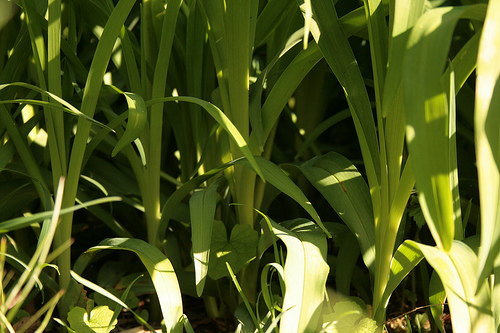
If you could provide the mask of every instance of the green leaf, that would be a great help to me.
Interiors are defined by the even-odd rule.
[[[417,0],[409,3],[398,1],[394,1],[394,14],[390,16],[393,20],[391,47],[389,55],[387,72],[383,94],[382,103],[384,118],[393,109],[395,100],[401,88],[403,61],[402,55],[404,53],[411,29],[421,15],[424,11],[425,0]]]
[[[215,181],[206,189],[195,192],[191,198],[189,203],[190,209],[192,240],[192,247],[196,284],[197,295],[201,297],[204,287],[209,265],[211,239],[212,237],[212,228],[215,214],[217,189],[219,182]]]
[[[271,162],[262,157],[255,156],[255,160],[258,164],[261,171],[265,178],[269,183],[301,205],[310,215],[318,225],[325,233],[329,238],[331,236],[324,226],[318,214],[310,202],[299,187],[283,172],[283,170]],[[236,162],[245,165],[250,168],[253,168],[251,164],[243,159]]]
[[[376,308],[375,318],[378,318],[378,312],[381,311],[385,312],[389,299],[392,294],[403,280],[423,258],[422,253],[419,248],[409,241],[406,241],[398,247],[391,262],[390,273],[389,279],[380,303],[380,307]]]
[[[21,82],[12,82],[14,83],[2,84],[0,86],[0,90],[10,87],[14,86],[18,86],[32,90],[37,92],[45,96],[50,97],[57,102],[62,104],[62,106],[56,103],[38,100],[26,99],[4,100],[0,101],[0,104],[21,103],[44,106],[49,106],[54,109],[58,109],[71,114],[79,117],[86,120],[91,123],[108,130],[113,131],[112,129],[89,116],[83,113],[77,109],[72,105],[66,101],[54,94],[48,91],[27,83]]]
[[[238,272],[256,257],[256,252],[258,241],[258,233],[248,225],[235,225],[232,230],[229,240],[227,238],[227,233],[223,222],[215,220],[213,224],[212,239],[210,249],[210,263],[208,273],[211,278],[216,280],[225,276],[229,276],[226,264],[229,263],[234,273]]]
[[[34,214],[28,217],[20,217],[8,220],[0,223],[0,234],[14,230],[20,229],[28,226],[33,223],[41,221],[47,218],[49,218],[53,215],[53,211],[47,211]],[[109,202],[121,201],[123,199],[120,197],[105,197],[98,199],[89,201],[83,204],[76,205],[72,207],[61,209],[60,215],[68,214],[69,213],[89,206],[101,204]]]
[[[478,281],[477,276],[477,271],[478,259],[473,250],[464,243],[460,241],[453,241],[451,248],[446,252],[436,247],[421,244],[413,241],[407,240],[408,244],[419,248],[429,264],[432,266],[439,276],[446,292],[450,311],[452,314],[452,323],[453,327],[458,327],[464,331],[469,332],[495,332],[495,323],[491,307],[491,302],[490,289],[487,280]]]
[[[372,333],[376,331],[377,325],[375,321],[369,318],[367,314],[356,301],[352,300],[343,301],[337,302],[333,307],[334,312],[323,316],[323,327],[326,333]]]
[[[70,327],[77,332],[82,333],[105,333],[111,320],[113,316],[113,311],[108,308],[108,306],[97,306],[88,313],[84,308],[78,307],[74,307],[68,314],[68,322],[70,323]],[[117,323],[117,319],[111,324],[113,328]]]
[[[99,245],[89,249],[78,258],[74,266],[75,272],[80,273],[85,269],[92,259],[102,250],[124,250],[133,252],[140,258],[151,278],[160,301],[160,306],[167,330],[170,332],[178,332],[182,330],[182,326],[179,322],[182,315],[182,301],[181,294],[177,278],[174,270],[168,258],[155,247],[139,239],[116,238],[102,240]],[[99,286],[92,284],[101,293],[109,294],[107,297],[112,299],[125,308],[130,309],[126,304]],[[73,274],[74,279],[76,274]],[[88,280],[87,283],[92,283]]]
[[[232,138],[236,143],[244,155],[250,162],[257,174],[265,181],[265,178],[262,174],[247,143],[242,135],[231,121],[218,107],[211,103],[194,97],[167,97],[150,100],[146,102],[147,107],[158,103],[180,101],[194,103],[204,108],[221,126]]]
[[[434,271],[431,276],[429,284],[429,299],[430,309],[432,317],[438,328],[440,332],[445,333],[444,323],[442,317],[444,308],[444,304],[446,300],[446,293],[437,273]]]
[[[141,96],[133,93],[127,92],[122,93],[125,97],[129,108],[128,111],[128,117],[127,126],[125,132],[118,142],[114,148],[112,152],[113,158],[121,150],[129,144],[138,138],[147,123],[147,109],[144,101]]]
[[[255,161],[258,165],[264,177],[268,182],[300,204],[311,216],[329,238],[331,236],[324,226],[318,214],[311,203],[297,185],[277,166],[273,163],[259,156],[255,156]],[[230,162],[208,171],[204,174],[192,179],[187,182],[169,197],[162,210],[162,215],[158,229],[158,236],[163,237],[173,212],[179,203],[192,191],[203,182],[218,174],[218,173],[235,164],[242,164],[249,168],[253,169],[252,164],[242,157],[241,159]]]
[[[498,15],[500,8],[500,0],[491,0],[488,5],[488,10],[480,42],[478,58],[476,88],[475,123],[477,165],[481,205],[480,209],[481,215],[481,244],[479,256],[480,260],[479,273],[480,281],[493,272],[495,261],[500,261],[500,195],[499,191],[500,185],[500,174],[499,170],[500,162],[500,137],[497,124],[500,120],[500,36],[498,29],[500,22]]]
[[[371,105],[362,75],[350,45],[339,21],[335,7],[335,1],[330,0],[328,1],[320,0],[322,1],[311,1],[313,12],[313,20],[317,22],[317,27],[312,27],[311,31],[323,54],[329,66],[344,90],[349,107],[352,115],[366,168],[369,186],[375,192],[380,182],[380,162],[378,140]]]
[[[331,152],[323,156],[316,157],[298,167],[315,188],[319,191],[346,224],[355,236],[358,242],[362,252],[364,262],[370,271],[374,272],[375,253],[375,231],[373,213],[370,196],[369,189],[361,175],[354,165],[344,157],[334,152]]]
[[[454,29],[459,19],[463,18],[479,20],[484,19],[486,6],[481,5],[449,7],[436,8],[427,12],[419,18],[410,35],[404,59],[403,76],[403,87],[407,124],[407,139],[418,191],[420,204],[426,220],[436,243],[445,250],[449,250],[455,235],[455,218],[453,206],[453,190],[452,186],[453,166],[457,163],[449,160],[452,142],[449,136],[450,132],[450,116],[447,98],[447,87],[442,87],[441,78],[448,55]]]
[[[297,219],[292,221],[283,222],[281,225],[271,221],[274,234],[285,243],[287,254],[284,269],[284,280],[286,290],[283,301],[283,311],[280,326],[280,332],[299,332],[314,331],[319,323],[326,287],[326,281],[329,271],[329,267],[325,260],[327,249],[326,235],[312,222],[305,219]]]

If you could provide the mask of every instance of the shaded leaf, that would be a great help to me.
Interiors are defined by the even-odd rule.
[[[229,240],[227,238],[227,233],[223,222],[215,220],[213,224],[212,235],[212,240],[210,248],[210,263],[208,273],[211,278],[216,280],[225,276],[229,276],[225,262],[229,263],[234,273],[238,272],[256,257],[256,252],[258,241],[258,233],[248,225],[235,225],[232,230]]]

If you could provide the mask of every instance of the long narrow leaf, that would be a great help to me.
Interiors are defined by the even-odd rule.
[[[500,74],[500,35],[497,30],[500,23],[498,15],[500,8],[500,1],[494,0],[489,2],[486,20],[481,39],[478,60],[476,87],[475,121],[476,141],[477,163],[481,204],[481,244],[479,256],[480,260],[480,281],[491,274],[494,261],[498,260],[500,249],[500,174],[499,170],[500,162],[500,154],[498,125],[500,118],[500,86],[499,82]]]
[[[438,246],[446,250],[450,249],[455,233],[452,191],[450,178],[453,171],[449,168],[455,163],[450,163],[450,143],[448,119],[449,115],[445,88],[441,84],[441,77],[448,54],[454,27],[460,18],[467,18],[480,20],[484,18],[486,6],[482,5],[437,8],[427,12],[421,17],[415,25],[410,36],[404,61],[403,89],[404,93],[407,124],[407,139],[412,159],[416,182],[418,188],[421,207],[433,236]],[[436,52],[427,52],[434,48]]]

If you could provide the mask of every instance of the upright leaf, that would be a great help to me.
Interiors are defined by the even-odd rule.
[[[450,249],[455,232],[452,190],[450,178],[455,171],[449,168],[455,164],[450,162],[449,111],[447,100],[446,89],[441,83],[441,78],[447,58],[454,28],[460,18],[466,18],[479,20],[484,19],[485,5],[475,5],[473,6],[449,7],[438,8],[428,11],[418,20],[410,35],[404,61],[403,84],[407,124],[407,137],[409,148],[411,154],[420,203],[432,234],[439,247],[446,250]]]
[[[475,116],[475,125],[477,164],[481,205],[481,245],[479,254],[480,262],[479,268],[481,280],[492,273],[493,263],[499,258],[500,246],[500,145],[500,138],[498,127],[500,120],[500,34],[498,30],[500,19],[498,15],[500,8],[500,0],[490,0],[486,19],[481,38],[478,59],[476,87]]]
[[[419,248],[426,259],[438,274],[446,292],[450,311],[452,314],[452,322],[455,332],[495,332],[495,324],[491,309],[491,301],[490,290],[488,284],[485,280],[481,281],[477,280],[476,268],[478,263],[478,259],[473,250],[464,243],[459,241],[453,241],[448,253],[438,248],[421,244],[411,241],[407,241],[409,245]]]
[[[325,260],[327,247],[326,238],[321,230],[312,222],[302,219],[286,222],[286,228],[271,221],[274,234],[284,242],[287,248],[287,256],[284,267],[284,277],[286,288],[283,303],[283,315],[281,319],[280,332],[312,332],[317,330],[324,297],[326,280],[329,268]]]
[[[212,229],[214,220],[216,205],[216,198],[218,182],[213,182],[208,188],[195,192],[189,202],[190,210],[192,237],[192,249],[194,261],[196,284],[196,290],[199,297],[202,294],[207,274],[210,254],[210,247],[212,236]]]

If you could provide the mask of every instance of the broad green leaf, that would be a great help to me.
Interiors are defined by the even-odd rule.
[[[451,248],[446,252],[438,248],[425,245],[408,240],[408,244],[419,248],[429,264],[432,266],[439,276],[446,292],[450,311],[452,314],[452,324],[455,330],[461,332],[495,332],[495,324],[492,312],[490,290],[486,280],[478,281],[477,276],[477,271],[478,259],[474,252],[464,243],[460,241],[453,241]]]
[[[182,302],[180,290],[177,278],[173,268],[168,258],[155,247],[139,239],[117,238],[105,239],[96,246],[89,249],[79,257],[74,266],[75,273],[81,273],[100,251],[105,250],[124,250],[133,252],[140,258],[151,278],[159,298],[160,306],[165,323],[168,332],[178,332],[182,331],[182,325],[180,325],[180,321],[182,314]],[[127,309],[129,307],[119,299],[112,295],[114,301]],[[94,284],[94,288],[98,288],[103,289]],[[101,289],[99,292],[104,293]]]
[[[194,193],[189,202],[191,222],[192,242],[192,248],[194,265],[196,282],[196,288],[198,296],[201,296],[204,287],[209,265],[211,238],[212,240],[212,228],[214,221],[216,206],[216,202],[217,188],[220,183],[216,181],[207,188]]]
[[[112,154],[113,158],[121,150],[126,146],[138,138],[147,123],[147,111],[145,103],[141,96],[133,93],[128,92],[124,92],[123,95],[125,96],[128,106],[128,117],[127,126],[125,132],[116,145],[113,149]]]
[[[500,172],[500,153],[498,124],[500,120],[500,86],[499,82],[500,74],[500,35],[497,30],[500,23],[498,15],[500,8],[500,1],[494,0],[489,2],[487,15],[480,42],[478,60],[476,86],[475,115],[475,124],[477,164],[481,204],[480,208],[481,214],[481,244],[479,256],[480,260],[479,271],[481,280],[485,278],[492,273],[493,263],[498,260],[500,251]]]
[[[286,244],[287,254],[284,267],[284,280],[286,288],[283,303],[283,313],[280,324],[280,332],[302,332],[315,331],[320,319],[326,287],[325,285],[329,270],[329,266],[325,261],[327,249],[326,237],[319,227],[312,222],[304,219],[299,219],[280,224],[271,221],[274,234]]]
[[[373,319],[369,318],[365,309],[364,311],[357,302],[350,300],[344,300],[336,303],[333,307],[334,312],[323,315],[323,328],[326,333],[372,333],[376,331],[377,325]]]
[[[480,20],[484,18],[486,6],[482,5],[437,8],[427,12],[419,18],[410,35],[404,60],[403,77],[403,87],[407,124],[407,138],[412,160],[421,207],[432,234],[439,247],[449,251],[455,232],[455,225],[453,208],[452,185],[451,177],[454,171],[449,169],[456,163],[450,162],[449,111],[446,91],[449,87],[442,87],[441,78],[447,58],[454,28],[459,19],[464,18]]]
[[[70,324],[71,328],[80,333],[106,333],[109,323],[113,327],[119,322],[115,319],[112,324],[110,322],[113,316],[114,311],[110,310],[108,306],[97,306],[89,312],[88,314],[86,310],[80,307],[74,307],[68,314],[68,321]]]
[[[215,220],[213,222],[212,236],[210,248],[210,264],[208,268],[208,273],[211,278],[216,280],[228,275],[226,263],[229,263],[235,274],[238,272],[256,257],[258,241],[258,233],[248,225],[235,225],[232,230],[229,240],[227,238],[227,232],[223,222]]]
[[[323,156],[316,157],[298,167],[310,182],[323,196],[346,224],[355,236],[360,246],[364,262],[373,274],[374,271],[375,255],[375,231],[373,213],[368,187],[360,173],[352,163],[342,156],[334,152],[331,152]]]
[[[423,258],[422,252],[420,250],[415,244],[409,241],[406,241],[400,245],[395,253],[391,263],[389,280],[379,305],[381,306],[375,309],[376,312],[382,311],[385,315],[385,310],[391,296],[394,291],[408,274]],[[382,316],[375,313],[375,318],[382,317]]]

